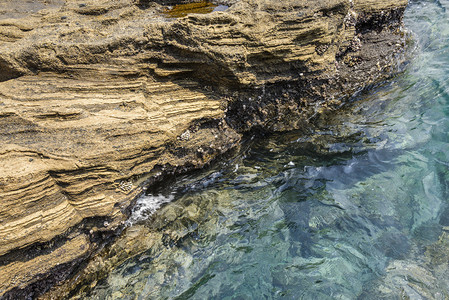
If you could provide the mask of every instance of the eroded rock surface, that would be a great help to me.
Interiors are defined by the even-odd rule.
[[[375,81],[385,78],[396,69],[397,55],[403,47],[404,38],[399,26],[407,0],[389,1],[353,0],[307,1],[299,0],[277,1],[237,0],[216,2],[227,9],[204,14],[189,14],[180,18],[172,18],[169,5],[199,1],[134,1],[130,0],[36,1],[32,5],[23,0],[0,4],[0,200],[0,296],[12,297],[21,291],[33,297],[46,288],[29,288],[47,273],[60,265],[71,266],[95,250],[99,232],[114,231],[127,216],[126,209],[141,191],[144,181],[167,173],[202,167],[216,157],[237,146],[242,133],[255,127],[271,130],[285,130],[308,126],[321,113],[337,108],[345,97]],[[62,258],[58,249],[70,254]],[[17,279],[10,279],[13,268]],[[35,268],[39,264],[46,264],[45,268]],[[66,269],[60,279],[71,272]],[[19,263],[26,267],[16,270]],[[25,258],[21,254],[33,252]]]

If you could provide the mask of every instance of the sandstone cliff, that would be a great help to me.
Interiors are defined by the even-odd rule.
[[[0,3],[0,297],[38,293],[70,274],[71,270],[101,244],[107,232],[113,232],[127,216],[127,209],[148,180],[156,180],[164,175],[202,167],[213,159],[238,145],[242,133],[257,127],[266,130],[286,130],[309,126],[321,113],[337,108],[346,97],[376,81],[388,77],[396,68],[396,56],[403,48],[404,41],[400,20],[408,1],[337,0],[309,1],[234,0],[205,3],[201,1],[64,0],[38,1],[33,5],[22,0]],[[168,6],[193,2],[185,6]],[[57,279],[49,273],[59,274]]]

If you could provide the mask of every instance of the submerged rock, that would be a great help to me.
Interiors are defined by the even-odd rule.
[[[388,77],[396,70],[397,58],[403,47],[404,35],[400,30],[401,20],[407,1],[334,0],[330,1],[268,1],[248,0],[214,1],[200,14],[184,9],[182,14],[167,16],[173,5],[202,1],[87,0],[79,1],[37,1],[33,7],[21,0],[9,5],[0,5],[0,200],[0,296],[13,298],[19,295],[36,296],[52,284],[67,277],[79,262],[101,245],[107,236],[114,232],[128,216],[128,208],[149,179],[152,183],[166,175],[201,167],[238,145],[242,133],[255,128],[274,131],[308,127],[322,113],[337,108],[346,97],[374,82]],[[62,266],[52,279],[47,274]],[[211,8],[218,5],[228,8],[215,11]],[[10,280],[11,270],[17,273],[14,280]],[[45,268],[35,267],[45,261]],[[58,255],[58,249],[69,255]]]

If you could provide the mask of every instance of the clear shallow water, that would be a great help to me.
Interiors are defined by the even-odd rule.
[[[181,178],[158,195],[150,195],[140,199],[128,229],[120,239],[134,239],[139,232],[154,232],[160,235],[160,243],[147,243],[144,235],[134,254],[111,270],[87,295],[92,299],[356,299],[394,299],[403,295],[415,299],[444,299],[449,296],[449,238],[446,233],[449,229],[448,187],[449,183],[449,50],[448,0],[432,1],[413,1],[406,13],[405,24],[415,35],[417,49],[415,57],[405,72],[384,85],[357,97],[325,129],[306,135],[293,132],[253,142],[242,154],[225,164],[196,176]],[[160,208],[162,202],[172,201]]]

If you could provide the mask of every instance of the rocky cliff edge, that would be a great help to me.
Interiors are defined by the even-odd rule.
[[[238,145],[243,133],[256,128],[272,131],[306,128],[323,113],[337,109],[346,98],[355,92],[394,73],[405,42],[400,20],[408,1],[338,0],[309,1],[297,0],[161,1],[129,0],[38,0],[31,4],[24,0],[5,0],[0,7],[0,297],[11,298],[20,295],[36,296],[49,286],[65,278],[105,240],[127,218],[127,209],[145,185],[167,175],[201,167]]]

